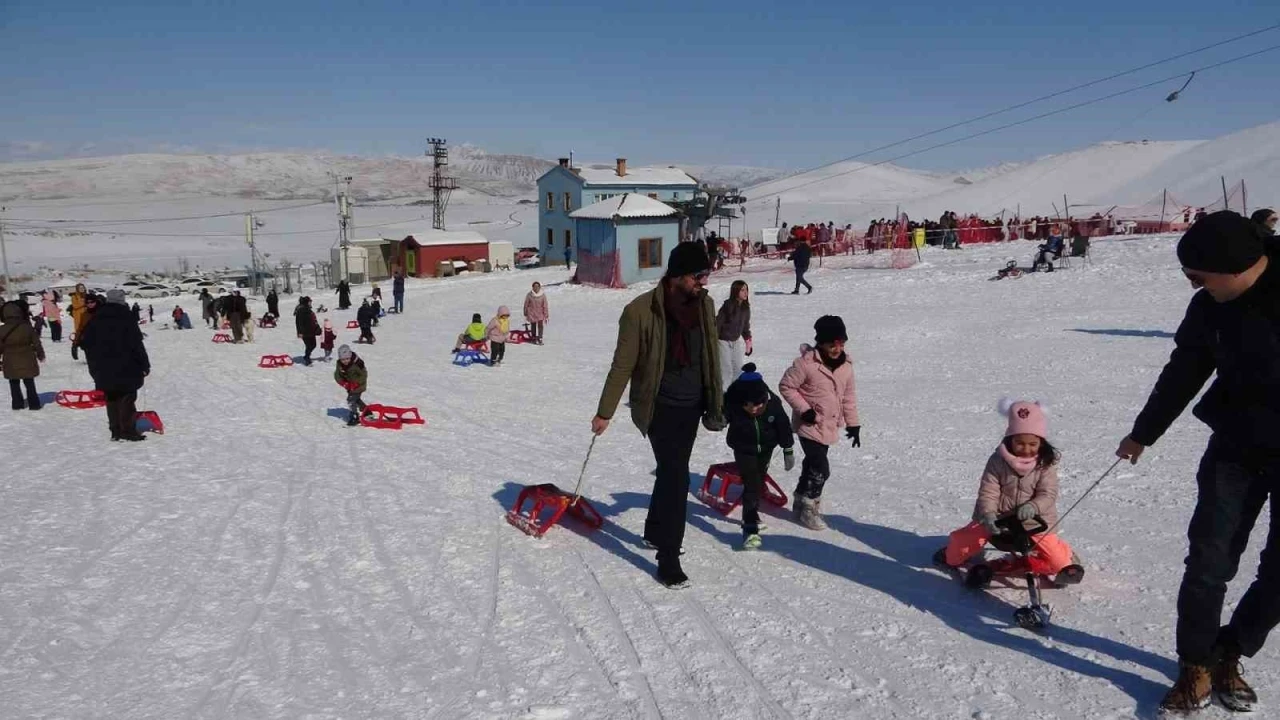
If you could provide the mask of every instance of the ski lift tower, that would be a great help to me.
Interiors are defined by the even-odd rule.
[[[727,229],[731,227],[731,222],[739,217],[737,208],[746,204],[746,199],[737,188],[714,186],[704,184],[699,186],[692,200],[682,201],[668,201],[667,204],[679,210],[688,221],[687,230],[689,237],[700,237],[708,221],[716,219],[719,231],[723,237],[728,237]]]
[[[438,138],[429,138],[427,142],[432,147],[425,153],[433,159],[433,170],[429,185],[433,193],[433,228],[441,230],[445,229],[444,220],[447,207],[452,191],[458,189],[458,184],[456,178],[446,175],[448,164],[448,157],[447,140]]]

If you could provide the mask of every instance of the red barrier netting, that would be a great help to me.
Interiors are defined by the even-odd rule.
[[[604,252],[597,255],[586,252],[580,248],[578,254],[578,265],[575,272],[574,281],[578,283],[609,288],[626,288],[621,277],[620,260],[617,252]]]

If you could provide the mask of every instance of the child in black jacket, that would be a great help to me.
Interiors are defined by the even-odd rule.
[[[774,449],[780,445],[783,449],[785,471],[793,470],[795,463],[793,451],[794,437],[789,416],[778,396],[771,391],[752,362],[743,366],[743,372],[727,389],[724,399],[724,409],[728,422],[727,443],[733,451],[743,485],[742,507],[743,539],[741,550],[754,550],[761,547],[759,505],[765,477]]]

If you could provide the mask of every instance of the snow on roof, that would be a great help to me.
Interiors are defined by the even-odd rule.
[[[615,217],[629,218],[652,217],[667,217],[677,214],[675,209],[661,202],[640,194],[626,193],[590,205],[570,213],[570,217],[577,219],[611,219]]]
[[[618,176],[614,166],[583,167],[577,172],[587,185],[641,185],[645,186],[686,185],[697,186],[697,181],[681,169],[673,167],[644,167],[628,168],[625,176]]]
[[[475,231],[453,231],[432,229],[414,230],[404,230],[386,229],[381,232],[382,238],[396,242],[400,242],[410,237],[421,246],[455,245],[460,244],[485,244],[489,242],[486,237]]]

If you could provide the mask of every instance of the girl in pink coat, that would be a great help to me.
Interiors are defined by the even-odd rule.
[[[995,522],[1002,517],[1015,516],[1029,529],[1035,527],[1033,519],[1038,515],[1050,528],[1057,522],[1058,470],[1059,455],[1047,439],[1047,419],[1040,404],[1023,401],[1014,402],[1002,401],[999,410],[1008,417],[1008,425],[1002,442],[988,460],[981,479],[972,522],[950,534],[948,546],[937,555],[947,566],[958,567],[982,553],[989,540],[1000,531]],[[1058,582],[1079,582],[1084,570],[1074,561],[1071,546],[1054,534],[1043,533],[1035,537],[1036,546],[1028,556],[1029,569],[1037,575],[1058,575]],[[1005,572],[1012,570],[1011,559],[1001,558],[990,563],[994,571]]]
[[[549,321],[549,308],[547,299],[539,282],[534,282],[531,290],[524,299],[523,314],[528,325],[531,341],[537,344],[542,344],[545,324]]]
[[[848,339],[841,317],[828,315],[820,318],[814,325],[816,347],[802,346],[800,356],[784,374],[779,384],[780,395],[792,407],[792,423],[797,432],[804,455],[799,481],[794,493],[793,510],[796,520],[809,529],[820,530],[827,528],[821,516],[821,497],[824,485],[831,472],[827,457],[828,447],[838,442],[841,429],[855,448],[860,446],[860,422],[858,417],[852,360],[845,354],[845,345]]]

